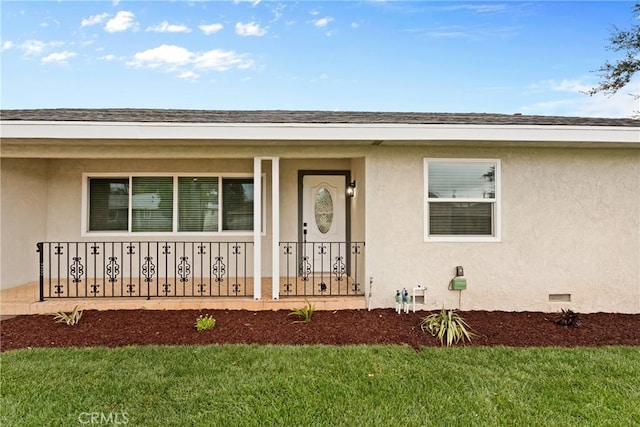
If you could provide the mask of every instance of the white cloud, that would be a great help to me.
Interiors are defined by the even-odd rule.
[[[457,5],[447,6],[440,8],[443,10],[455,11],[460,10],[469,10],[473,12],[480,13],[493,13],[505,11],[507,8],[507,4],[466,4],[462,5]]]
[[[350,24],[351,28],[355,29],[360,27],[360,24],[356,22],[353,22]]]
[[[519,28],[515,27],[499,27],[482,25],[476,26],[469,26],[453,25],[451,26],[443,26],[433,29],[428,30],[420,28],[405,30],[408,32],[414,33],[418,36],[426,36],[432,38],[448,38],[478,40],[484,40],[492,38],[509,38],[519,33]]]
[[[634,96],[632,88],[640,87],[640,81],[636,80],[631,82],[628,86],[612,96],[607,96],[600,93],[592,96],[586,94],[593,86],[576,79],[565,79],[560,81],[552,80],[546,80],[529,86],[533,93],[547,97],[549,100],[534,103],[522,108],[522,113],[549,115],[581,116],[588,117],[633,117],[640,109],[640,103]]]
[[[435,38],[467,38],[472,36],[468,33],[460,31],[433,31],[428,33],[429,36]]]
[[[319,15],[320,12],[317,10],[314,9],[310,11],[310,13],[312,16],[316,16]]]
[[[286,5],[281,3],[271,9],[273,13],[274,16],[273,19],[268,22],[272,23],[277,22],[283,15],[284,9],[285,11]]]
[[[640,111],[640,101],[634,95],[624,91],[610,97],[600,94],[591,97],[584,95],[585,99],[581,100],[576,109],[577,115],[595,117],[637,117]],[[640,87],[640,81],[636,81],[636,87]]]
[[[187,64],[191,61],[194,54],[184,48],[173,45],[161,45],[159,47],[136,53],[133,61],[129,62],[129,65],[136,67],[145,67],[152,68],[165,67],[170,71],[175,70],[178,66]]]
[[[116,59],[116,56],[112,54],[108,54],[100,57],[97,59],[108,61],[112,61]]]
[[[120,0],[113,0],[112,2],[112,6],[114,6],[114,7],[118,5],[120,2]]]
[[[236,4],[245,3],[251,3],[252,6],[254,6],[258,5],[261,1],[262,0],[234,0],[232,1]]]
[[[138,23],[134,21],[134,13],[127,11],[119,11],[114,18],[110,19],[106,24],[104,28],[106,31],[112,33],[117,32],[121,32],[125,31],[129,29],[137,29]]]
[[[334,20],[332,17],[326,17],[322,18],[312,21],[314,26],[318,28],[323,28],[327,26],[328,24]]]
[[[186,26],[177,24],[170,24],[166,20],[161,23],[153,27],[149,27],[145,30],[148,32],[161,32],[182,33],[190,33],[191,29]]]
[[[105,21],[109,14],[105,12],[100,14],[96,15],[89,16],[88,18],[84,18],[81,22],[81,27],[91,26],[99,24]]]
[[[260,37],[266,34],[267,30],[254,22],[250,22],[245,24],[238,22],[235,27],[236,33],[241,36],[256,36]]]
[[[233,51],[228,51],[217,49],[196,55],[194,62],[196,68],[203,69],[211,69],[217,71],[225,71],[232,68],[247,69],[254,66],[254,61],[250,59],[247,55],[238,54]]]
[[[60,52],[53,53],[41,59],[41,63],[48,63],[67,64],[67,60],[78,55],[74,52],[64,51]]]
[[[208,35],[216,33],[223,29],[223,25],[219,23],[215,23],[211,24],[204,24],[199,26],[198,28],[206,35]]]
[[[4,51],[12,48],[15,46],[13,42],[9,40],[3,42],[1,47],[0,50],[0,51]]]
[[[254,62],[247,54],[239,54],[233,51],[228,51],[217,49],[204,52],[192,52],[182,47],[171,45],[163,45],[156,48],[136,53],[132,61],[128,62],[127,65],[138,68],[143,68],[162,69],[169,72],[179,72],[178,77],[185,78],[184,76],[191,76],[188,78],[195,78],[196,73],[191,70],[191,68],[202,70],[225,71],[233,68],[240,69],[246,69],[254,67]]]
[[[191,81],[194,81],[198,79],[199,77],[199,75],[191,71],[186,71],[181,73],[176,77],[183,79]]]
[[[41,54],[47,45],[47,44],[39,40],[28,40],[23,42],[20,46],[26,56],[33,56]]]
[[[547,91],[571,93],[584,93],[588,91],[593,87],[576,79],[565,79],[558,81],[554,79],[548,79],[528,85],[531,92],[543,92]]]

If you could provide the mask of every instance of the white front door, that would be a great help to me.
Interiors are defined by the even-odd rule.
[[[321,272],[331,272],[338,258],[347,259],[346,248],[346,177],[342,175],[306,175],[303,177],[302,224],[304,245],[303,250],[308,264],[307,271],[316,273]]]

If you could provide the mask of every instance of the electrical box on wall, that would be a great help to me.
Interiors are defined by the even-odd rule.
[[[465,278],[457,277],[456,277],[451,280],[450,287],[450,289],[455,290],[463,290],[467,288],[467,281]]]

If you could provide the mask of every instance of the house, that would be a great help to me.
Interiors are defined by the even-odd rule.
[[[394,307],[396,291],[406,289],[422,309],[459,308],[466,310],[549,311],[570,308],[577,311],[640,313],[640,120],[484,114],[288,111],[200,111],[135,109],[2,110],[1,115],[1,292],[30,286],[39,305],[59,300],[79,301],[150,301],[160,308],[177,298],[233,309],[242,301],[263,301],[271,305],[310,298],[335,309],[355,301],[359,307]]]

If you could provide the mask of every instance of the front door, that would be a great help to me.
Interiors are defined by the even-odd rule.
[[[346,249],[347,228],[346,213],[346,175],[310,175],[303,175],[302,186],[302,225],[303,255],[306,260],[305,271],[315,273],[332,272],[337,260],[341,265],[347,257],[345,253]]]

